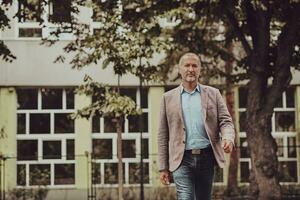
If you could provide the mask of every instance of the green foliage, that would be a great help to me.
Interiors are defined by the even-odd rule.
[[[137,107],[134,101],[129,97],[125,96],[121,96],[118,92],[114,91],[114,89],[102,84],[93,81],[90,77],[85,77],[85,84],[76,89],[77,94],[92,95],[93,97],[93,101],[90,105],[78,110],[70,117],[75,118],[80,117],[89,118],[95,115],[102,116],[107,116],[115,118],[122,117],[130,115],[138,115],[142,114],[141,109]]]

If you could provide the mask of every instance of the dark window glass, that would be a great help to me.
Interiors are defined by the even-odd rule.
[[[277,156],[279,157],[283,157],[284,155],[284,149],[283,138],[275,138],[275,139],[277,146]]]
[[[296,182],[298,181],[297,176],[297,161],[286,161],[282,162],[279,162],[279,178],[280,182]]]
[[[136,102],[136,94],[137,90],[134,88],[121,88],[120,90],[120,94],[123,95],[125,95],[129,97],[134,101]]]
[[[129,132],[140,132],[139,129],[139,117],[141,116],[137,115],[134,115],[136,116],[128,116],[129,130]],[[143,113],[142,116],[142,132],[148,132],[148,113]]]
[[[223,182],[223,169],[219,167],[215,167],[214,182]]]
[[[238,131],[242,132],[245,132],[246,130],[246,112],[239,112],[239,126],[240,130]]]
[[[92,163],[93,167],[92,165],[92,174],[93,172],[92,177],[93,180],[91,181],[95,184],[101,184],[101,165],[98,163]]]
[[[55,164],[55,171],[54,184],[57,185],[62,185],[75,184],[75,165],[73,164]]]
[[[25,134],[26,132],[26,115],[24,114],[17,114],[17,134]]]
[[[247,88],[243,87],[240,87],[239,90],[239,108],[246,108],[247,104],[247,100],[248,92]]]
[[[18,2],[18,8],[19,12],[17,14],[19,21],[20,22],[37,22],[41,21],[42,8],[41,3],[43,1],[39,0],[37,1],[27,0],[23,0]]]
[[[40,113],[31,113],[30,116],[30,133],[33,134],[37,134],[50,133],[50,114]]]
[[[50,185],[50,175],[51,177],[50,170],[50,164],[30,164],[29,167],[29,178],[30,176],[29,184],[32,185],[41,185],[39,186],[46,185]]]
[[[141,92],[141,97],[142,95],[141,100],[142,109],[143,108],[148,108],[148,93],[149,89],[147,88],[143,88]]]
[[[116,127],[116,123],[114,121],[115,119],[111,117],[105,117],[104,120],[104,132],[107,133],[115,133],[117,132]],[[122,128],[122,132],[124,132],[124,121],[123,119]]]
[[[143,148],[142,152],[143,158],[149,158],[149,146],[148,139],[142,139],[142,150]]]
[[[18,105],[18,109],[37,109],[38,105],[37,100],[38,102],[38,91],[35,89],[18,89],[17,92]]]
[[[241,176],[240,179],[241,177],[241,182],[249,182],[250,172],[249,163],[247,162],[240,162],[241,171],[240,169]]]
[[[288,137],[288,142],[287,140],[288,144],[288,157],[296,158],[297,156],[297,150],[296,137]]]
[[[75,144],[73,139],[68,139],[66,144],[67,146],[66,153],[67,153],[66,157],[67,155],[66,159],[69,160],[73,160],[75,159],[74,148],[74,144]]]
[[[140,183],[141,171],[140,167],[140,163],[129,163],[129,184],[136,184]],[[144,180],[144,183],[149,183],[149,163],[143,163]]]
[[[287,107],[292,108],[296,107],[295,106],[295,88],[291,87],[287,89],[286,92],[286,103]]]
[[[62,155],[61,157],[61,141],[43,141],[43,159],[61,159]]]
[[[94,117],[93,115],[92,122],[92,132],[95,133],[100,133],[100,117],[96,115]]]
[[[285,111],[283,112],[275,112],[275,131],[296,131],[295,128],[295,112],[293,111]]]
[[[104,166],[104,183],[107,184],[117,184],[118,182],[118,164],[116,163],[105,163]],[[125,182],[125,176],[124,163],[123,166],[123,182]]]
[[[94,158],[97,159],[112,159],[112,139],[93,139],[93,150]]]
[[[165,86],[164,88],[165,92],[169,91],[179,86],[177,85],[173,86]]]
[[[19,37],[23,37],[38,38],[42,37],[42,29],[40,28],[19,28]]]
[[[283,106],[283,102],[282,95],[279,95],[281,96],[277,99],[275,107],[278,108],[282,108]]]
[[[42,109],[62,109],[62,89],[43,89],[42,92]]]
[[[55,113],[54,119],[55,121],[54,126],[55,130],[55,133],[74,133],[74,120],[69,117],[70,113]]]
[[[38,160],[38,144],[37,140],[18,140],[17,143],[17,160]]]
[[[50,21],[53,22],[59,23],[64,22],[70,22],[71,20],[71,0],[51,0],[50,10],[51,8],[52,10],[53,11],[48,13],[51,13],[50,17]],[[52,9],[51,7],[52,4]]]
[[[66,89],[66,105],[67,109],[74,109],[74,89]]]
[[[136,156],[136,147],[135,140],[122,140],[122,157],[125,158],[135,158]]]
[[[248,148],[248,144],[246,138],[240,138],[240,157],[243,158],[248,158],[250,157],[250,153]]]
[[[26,165],[24,164],[18,164],[17,167],[17,185],[25,186],[26,184]]]

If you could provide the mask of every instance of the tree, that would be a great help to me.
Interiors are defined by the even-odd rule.
[[[271,129],[270,122],[275,104],[280,97],[282,92],[286,90],[292,77],[291,70],[293,68],[299,69],[299,23],[300,17],[299,8],[299,1],[273,1],[269,0],[257,1],[253,0],[237,1],[233,0],[219,1],[208,1],[200,0],[198,1],[185,1],[175,2],[175,8],[165,8],[164,15],[177,24],[172,29],[171,37],[174,38],[174,46],[180,50],[190,50],[200,54],[205,58],[204,66],[209,70],[221,72],[219,74],[223,75],[235,82],[241,80],[249,80],[247,85],[248,91],[247,115],[246,119],[247,123],[247,139],[249,146],[253,171],[255,176],[255,183],[251,182],[251,187],[256,184],[258,189],[254,195],[261,199],[281,199],[281,190],[278,175],[278,160],[276,154],[277,149],[275,140],[271,134]],[[245,54],[240,60],[229,54],[225,46],[228,41],[238,41]],[[220,69],[216,70],[217,63],[221,60],[227,60],[230,58],[235,60],[237,64],[234,71],[234,75],[230,75]],[[172,57],[174,53],[171,50],[168,57]],[[273,82],[268,85],[268,80]],[[167,1],[171,4],[175,1]]]
[[[9,21],[10,23],[10,20],[7,15],[6,13],[13,2],[10,0],[4,0],[0,2],[0,31],[4,31],[6,29],[10,28]],[[3,40],[0,40],[0,58],[7,62],[11,62],[16,58],[12,53]]]

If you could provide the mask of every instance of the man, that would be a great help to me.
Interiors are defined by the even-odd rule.
[[[200,59],[195,53],[186,53],[180,58],[179,65],[179,70],[182,80],[180,86],[165,93],[162,98],[160,116],[158,138],[158,150],[160,178],[161,182],[166,185],[170,184],[171,172],[176,186],[177,196],[178,200],[207,200],[211,199],[212,187],[214,172],[214,167],[216,163],[223,169],[225,163],[224,154],[232,151],[234,144],[235,132],[231,117],[218,89],[197,83],[200,75]]]

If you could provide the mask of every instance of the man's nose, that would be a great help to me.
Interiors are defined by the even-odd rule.
[[[192,65],[189,65],[188,68],[189,71],[193,71],[194,70]]]

